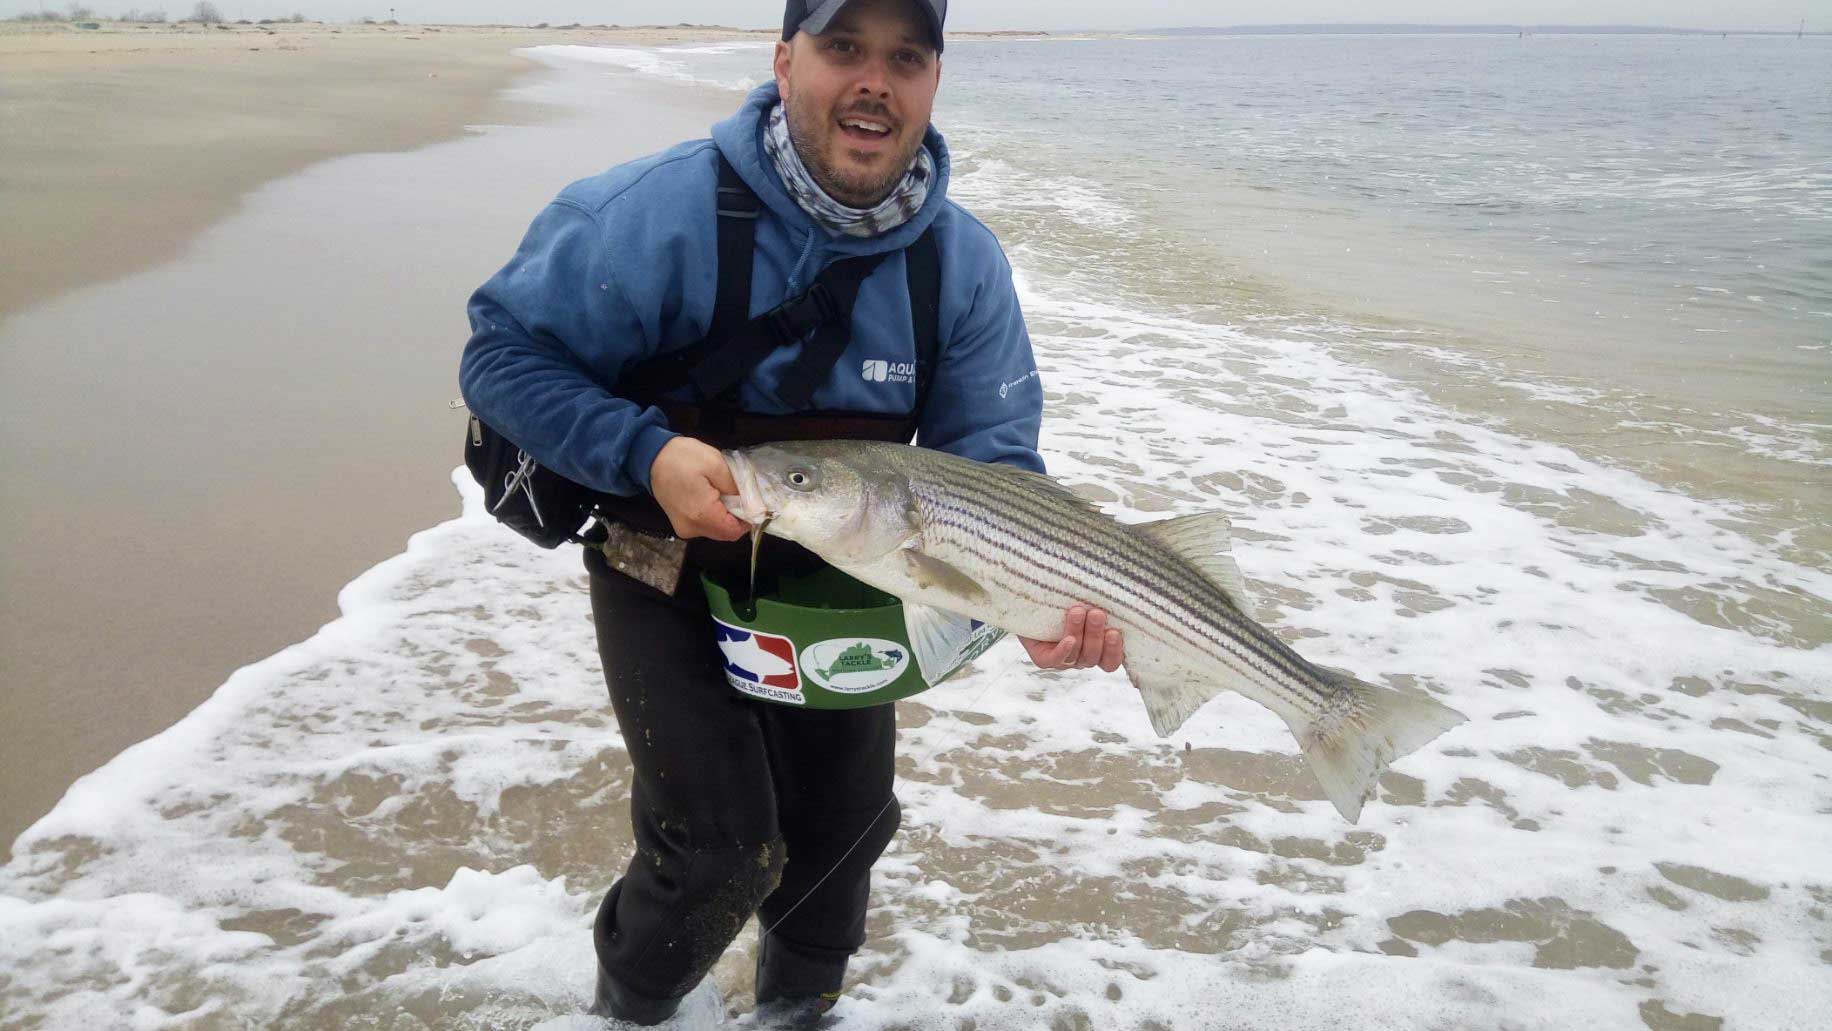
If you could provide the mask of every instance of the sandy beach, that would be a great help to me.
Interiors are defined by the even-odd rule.
[[[512,49],[544,43],[648,45],[768,36],[720,29],[541,30],[462,26],[299,25],[249,26],[109,26],[97,31],[0,23],[0,128],[10,141],[0,156],[7,275],[0,285],[0,317],[79,285],[115,278],[173,256],[198,229],[232,210],[251,187],[339,154],[409,150],[459,133],[467,123],[539,116],[534,110],[494,103],[500,88],[531,66]]]
[[[234,669],[305,637],[337,613],[336,592],[360,571],[400,550],[408,535],[454,513],[446,472],[458,461],[457,428],[447,420],[468,292],[504,259],[539,200],[531,195],[517,223],[421,241],[460,262],[417,308],[405,280],[366,303],[273,282],[284,247],[306,275],[328,263],[357,261],[413,225],[327,224],[318,238],[236,243],[246,252],[212,275],[247,275],[241,287],[184,274],[155,301],[95,300],[80,291],[141,273],[186,254],[206,228],[240,210],[258,186],[341,155],[405,151],[463,135],[467,125],[541,120],[542,104],[499,100],[501,90],[539,67],[511,51],[553,42],[646,45],[768,36],[717,29],[529,30],[466,27],[314,25],[218,29],[1,25],[0,38],[0,312],[0,467],[9,485],[0,524],[0,646],[7,677],[0,712],[0,849],[53,804],[72,780],[191,711]],[[608,156],[703,132],[710,119],[688,113]],[[146,326],[182,314],[164,345]],[[325,394],[304,397],[287,386],[322,385]],[[536,194],[564,184],[532,178]],[[273,305],[297,302],[282,320]]]

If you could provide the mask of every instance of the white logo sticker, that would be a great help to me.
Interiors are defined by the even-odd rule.
[[[861,374],[863,379],[868,382],[914,383],[915,379],[915,364],[911,362],[892,362],[885,360],[868,359],[863,361]]]
[[[898,679],[910,663],[909,650],[901,643],[875,638],[844,637],[822,641],[807,647],[800,655],[803,675],[818,685],[841,694],[864,694],[886,687]]]
[[[1039,371],[1034,369],[1028,373],[1010,382],[1001,384],[998,391],[999,397],[1003,399],[1007,398],[1010,390],[1038,377]]]
[[[771,701],[799,705],[806,704],[801,689],[802,681],[796,670],[794,641],[786,636],[765,633],[726,623],[713,617],[716,640],[724,658],[724,673],[729,685],[741,692]]]

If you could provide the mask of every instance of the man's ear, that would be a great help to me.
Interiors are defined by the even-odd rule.
[[[773,70],[780,95],[786,100],[790,92],[789,83],[792,58],[792,48],[791,41],[778,41],[775,46]]]

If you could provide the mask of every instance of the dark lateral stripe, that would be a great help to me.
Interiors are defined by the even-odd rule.
[[[999,467],[988,466],[959,477],[985,489],[974,493],[987,506],[997,506],[1044,522],[1065,533],[1081,537],[1096,535],[1113,550],[1116,558],[1130,562],[1130,572],[1144,580],[1155,574],[1168,575],[1174,583],[1160,586],[1181,590],[1216,607],[1225,616],[1232,616],[1233,603],[1209,579],[1148,535],[1150,531],[1124,526],[1092,512],[1072,509],[1054,497],[1031,490],[1029,482],[998,476]]]
[[[1022,484],[996,483],[1000,491],[973,490],[970,497],[929,497],[931,503],[957,517],[946,521],[970,533],[996,532],[1000,521],[1013,524],[1006,532],[1038,537],[1029,543],[1040,546],[1046,541],[1058,546],[1051,554],[1096,582],[1113,579],[1115,572],[1130,576],[1141,589],[1133,591],[1142,599],[1154,597],[1182,610],[1189,627],[1201,631],[1201,639],[1187,642],[1200,648],[1218,648],[1231,652],[1243,646],[1268,667],[1259,671],[1265,677],[1283,676],[1321,696],[1306,663],[1285,645],[1239,613],[1223,591],[1160,543],[1141,539],[1146,534],[1115,524],[1104,526],[1098,517],[1047,505],[1050,499],[1011,489]],[[1107,563],[1094,562],[1087,549],[1088,537],[1112,552]],[[1151,610],[1149,603],[1139,604],[1141,611]]]
[[[1111,594],[1099,589],[1083,590],[1066,581],[1051,585],[1036,578],[1034,554],[990,544],[982,538],[968,537],[965,552],[978,564],[1002,573],[1001,589],[1052,608],[1072,602],[1088,602],[1109,610],[1124,624],[1178,651],[1191,648],[1252,685],[1260,686],[1304,711],[1315,704],[1293,690],[1288,684],[1254,661],[1257,654],[1230,637],[1212,641],[1191,633],[1191,627],[1180,624],[1134,598]],[[1027,584],[1051,596],[1042,599],[1013,586],[1014,582]],[[977,543],[988,550],[979,550],[970,545]],[[1020,560],[1013,562],[1010,557],[1015,554]]]
[[[1003,508],[1014,523],[1027,524],[1027,514],[1076,539],[1094,536],[1111,549],[1117,561],[1124,563],[1126,572],[1171,597],[1180,592],[1213,620],[1217,618],[1237,635],[1259,640],[1266,650],[1289,663],[1302,664],[1303,660],[1276,638],[1251,621],[1215,583],[1140,527],[1123,526],[1091,511],[1071,510],[1053,498],[1026,490],[1030,485],[1022,480],[1000,479],[997,474],[1002,467],[982,466],[972,471],[983,486],[999,488],[980,496],[989,509]],[[1293,665],[1292,674],[1303,676],[1306,665]]]
[[[1008,469],[898,445],[850,442],[831,444],[832,457],[848,462],[866,477],[888,471],[901,473],[924,505],[954,509],[945,520],[970,556],[977,556],[1033,589],[1080,600],[1098,601],[1170,636],[1163,644],[1175,648],[1177,643],[1230,669],[1245,664],[1239,671],[1247,681],[1302,711],[1316,711],[1333,693],[1298,654],[1233,606],[1205,576],[1142,532],[1125,529],[1057,485],[1037,483]],[[1040,552],[1084,577],[1079,584],[1038,562]],[[1090,538],[1107,551],[1097,559],[1089,552]],[[1054,573],[1054,584],[1040,577]]]
[[[1129,573],[1139,586],[1156,593],[1167,606],[1184,610],[1180,615],[1191,629],[1199,631],[1203,640],[1190,640],[1187,633],[1178,634],[1192,645],[1233,652],[1244,647],[1258,661],[1256,670],[1286,693],[1302,687],[1319,699],[1327,695],[1306,663],[1274,636],[1239,612],[1223,591],[1169,549],[1147,536],[1147,532],[1107,522],[1105,518],[1085,511],[1068,510],[1054,498],[1011,488],[1029,485],[997,482],[998,492],[983,495],[987,516],[1002,515],[1024,530],[1036,533],[1038,518],[1067,535],[1067,539],[1049,535],[1062,550],[1055,556],[1098,578],[1117,572]],[[1086,556],[1089,536],[1109,549],[1114,570],[1073,560],[1071,556]],[[1137,592],[1142,599],[1151,597],[1143,589]]]
[[[1048,584],[1036,576],[1037,565],[1032,556],[1018,549],[997,544],[980,537],[968,536],[969,546],[963,548],[980,566],[994,569],[1005,577],[1000,583],[1002,589],[1036,604],[1052,607],[1074,601],[1084,601],[1112,611],[1140,629],[1154,628],[1171,638],[1163,643],[1173,644],[1180,639],[1206,653],[1211,651],[1210,641],[1191,638],[1188,629],[1166,619],[1149,607],[1096,588],[1090,591],[1070,591],[1071,583]],[[1227,646],[1230,642],[1224,642],[1220,648],[1225,658],[1221,665],[1252,681],[1255,670],[1250,654]],[[1016,588],[1013,584],[1026,584],[1046,596],[1040,597]],[[978,544],[986,550],[974,549],[970,544]]]
[[[1180,597],[1163,583],[1152,584],[1154,568],[1146,563],[1140,571],[1147,587],[1157,587],[1157,599],[1171,608],[1182,608],[1184,619],[1168,624],[1158,616],[1159,608],[1150,603],[1154,596],[1111,575],[1113,571],[1103,568],[1084,550],[1068,546],[1069,542],[1054,538],[1061,550],[1041,549],[1059,561],[1083,573],[1087,583],[1072,584],[1085,590],[1089,585],[1112,582],[1136,597],[1128,606],[1200,650],[1217,649],[1229,654],[1238,654],[1252,666],[1254,657],[1272,668],[1259,670],[1262,676],[1275,677],[1281,672],[1303,686],[1306,679],[1298,671],[1281,668],[1280,656],[1252,647],[1257,642],[1253,636],[1231,633],[1210,619],[1203,619],[1202,608],[1191,599]],[[966,505],[944,505],[956,519],[946,520],[969,534],[982,536],[992,527],[981,523]],[[1210,587],[1208,600],[1213,604],[1220,604],[1219,592]],[[1042,542],[1026,540],[1023,545],[1036,550]],[[1072,598],[1079,592],[1065,591]],[[1174,620],[1178,613],[1168,612]]]
[[[985,550],[968,548],[976,559],[1042,591],[1054,590],[1061,597],[1094,603],[1132,617],[1131,623],[1149,623],[1171,638],[1210,656],[1302,709],[1314,708],[1319,699],[1307,676],[1279,661],[1284,656],[1256,647],[1258,636],[1233,633],[1203,617],[1200,607],[1166,589],[1160,580],[1156,600],[1184,610],[1180,620],[1177,613],[1152,604],[1155,596],[1104,568],[1085,550],[1071,545],[1085,543],[1079,527],[1071,527],[1067,539],[1043,532],[1021,519],[1010,520],[1011,526],[1002,528],[984,515],[1000,506],[989,505],[977,512],[966,498],[930,498],[942,516],[941,525],[956,529],[964,540],[980,543]],[[1057,584],[1048,584],[1025,570],[1037,568],[1036,555],[1040,551],[1083,574],[1083,583],[1059,575]],[[1148,585],[1154,570],[1149,564],[1141,565]],[[1099,586],[1119,589],[1126,597],[1116,596]],[[1211,584],[1205,593],[1221,594]]]
[[[1165,593],[1180,592],[1207,604],[1220,604],[1222,613],[1227,611],[1226,597],[1211,584],[1165,549],[1154,549],[1139,539],[1141,535],[1114,524],[1089,519],[1084,514],[1048,504],[1046,499],[1008,490],[996,493],[977,492],[965,501],[974,503],[988,516],[1001,516],[1004,520],[1035,533],[1049,528],[1058,532],[1052,538],[1067,551],[1080,544],[1084,550],[1090,537],[1105,548],[1123,572]]]
[[[1140,528],[1124,526],[1102,516],[1077,499],[1071,502],[1036,490],[1028,480],[1011,476],[998,466],[978,466],[962,469],[950,463],[926,493],[978,505],[990,515],[995,513],[1028,531],[1048,527],[1060,532],[1056,539],[1065,544],[1095,538],[1137,578],[1166,593],[1181,592],[1214,608],[1231,623],[1239,623],[1238,632],[1251,636],[1250,625],[1229,599],[1212,581]]]

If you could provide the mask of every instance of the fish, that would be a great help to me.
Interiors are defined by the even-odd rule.
[[[1030,639],[1059,640],[1064,614],[1072,605],[1099,607],[1123,636],[1125,672],[1143,699],[1152,728],[1163,738],[1177,731],[1205,702],[1230,689],[1270,709],[1285,721],[1328,800],[1347,821],[1355,824],[1383,769],[1466,719],[1462,714],[1421,693],[1402,692],[1313,664],[1252,617],[1244,579],[1230,553],[1231,525],[1225,513],[1207,512],[1138,524],[1121,523],[1049,476],[1007,465],[976,462],[931,449],[877,441],[821,441],[766,444],[723,453],[740,493],[722,498],[727,511],[753,526],[754,544],[764,532],[798,543],[846,574],[901,599],[913,654],[926,671],[928,652],[945,652],[962,620],[980,621]]]

